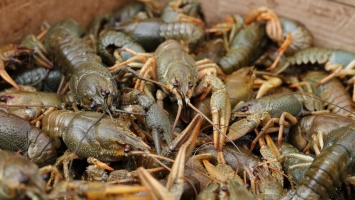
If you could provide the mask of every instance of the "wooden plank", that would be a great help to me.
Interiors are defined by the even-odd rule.
[[[229,15],[238,13],[244,15],[252,9],[257,8],[262,6],[266,6],[272,9],[277,13],[282,16],[288,17],[299,21],[306,25],[315,36],[315,46],[345,49],[355,53],[355,39],[354,35],[355,31],[355,7],[334,1],[322,0],[255,0],[251,1],[239,0],[225,0],[216,2],[212,1],[204,1],[203,9],[208,10],[214,10],[210,13],[206,12],[206,18],[209,24],[213,24]]]
[[[330,0],[336,2],[337,2],[348,5],[349,6],[355,7],[355,1],[353,0]]]
[[[60,0],[0,0],[0,45],[17,42],[26,34],[30,33],[37,34],[41,31],[39,28],[43,22],[47,22],[51,24],[66,18],[72,18],[79,21],[83,26],[87,26],[89,22],[93,19],[93,17],[101,13],[111,11],[124,1],[110,0],[88,0],[82,1]]]

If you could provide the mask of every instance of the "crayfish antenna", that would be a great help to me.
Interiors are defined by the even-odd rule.
[[[179,105],[178,107],[178,111],[176,117],[174,121],[174,123],[172,127],[172,131],[173,133],[178,122],[178,120],[181,114],[182,109],[182,105]]]
[[[102,106],[106,113],[108,113],[111,119],[113,120],[112,114],[106,103],[102,105]]]
[[[176,126],[179,118],[181,117],[184,122],[187,123],[188,121],[188,117],[186,117],[186,113],[184,110],[184,116],[182,116],[182,112],[185,107],[186,109],[186,104],[188,103],[184,104],[184,103],[182,99],[183,99],[180,93],[175,89],[173,89],[172,92],[176,97],[178,102],[178,110],[177,115],[174,122],[172,129],[172,132],[174,132]],[[189,99],[184,98],[188,101],[185,102],[189,102]]]

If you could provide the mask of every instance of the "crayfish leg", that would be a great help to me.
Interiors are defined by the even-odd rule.
[[[258,83],[259,80],[261,83],[261,85],[257,93],[256,98],[256,99],[261,97],[263,96],[272,89],[275,88],[279,87],[282,84],[282,80],[278,77],[265,76],[267,75],[263,76],[267,79],[266,81],[257,79],[256,78],[255,83]]]
[[[122,51],[127,51],[129,53],[133,54],[134,56],[130,58],[123,62],[119,63],[107,68],[110,72],[111,72],[121,67],[133,62],[138,61],[143,63],[147,62],[148,58],[154,57],[152,56],[154,55],[147,53],[138,53],[132,50],[126,49],[120,50]]]
[[[185,168],[186,154],[187,148],[189,144],[185,143],[180,147],[180,148],[178,153],[176,157],[170,173],[168,177],[168,182],[167,180],[166,188],[172,193],[175,198],[176,199],[180,199],[183,192],[184,186],[184,176]]]
[[[41,30],[43,31],[36,36],[39,41],[43,42],[45,37],[47,33],[49,28],[44,26],[46,26],[44,23],[41,28],[45,30]],[[49,26],[48,23],[47,25]]]
[[[73,153],[68,150],[60,157],[59,157],[53,166],[53,167],[58,168],[59,165],[63,165],[63,168],[64,180],[69,181],[70,177],[69,176],[69,164],[72,159],[78,159],[78,157],[77,155]],[[52,184],[53,181],[53,184],[56,184],[55,180],[56,174],[55,175],[53,171],[49,180],[48,179],[47,186],[53,185]]]
[[[279,129],[278,142],[279,148],[281,145],[282,139],[282,135],[284,131],[285,121],[286,123],[285,119],[287,119],[294,125],[298,122],[297,118],[293,116],[289,113],[287,112],[283,112],[280,118],[279,123],[280,127]]]
[[[147,78],[149,74],[153,77],[154,80],[156,80],[156,72],[155,58],[151,57],[152,58],[148,58],[141,70],[140,73],[140,74],[142,77]],[[145,82],[144,80],[138,79],[135,84],[134,88],[140,90],[138,91],[143,91]]]
[[[54,184],[56,184],[63,179],[62,176],[57,168],[57,167],[50,165],[46,165],[48,166],[45,166],[39,169],[39,173],[43,175],[44,174],[51,173],[51,178],[53,178]]]
[[[42,118],[43,120],[43,117],[56,109],[55,107],[49,107],[48,109],[44,111],[41,115],[34,119],[29,123],[34,124],[35,124],[39,123],[40,125]]]
[[[279,173],[282,171],[282,167],[280,163],[281,162],[276,161],[277,159],[281,154],[269,135],[267,133],[265,136],[265,140],[261,138],[260,140],[259,138],[260,151],[261,155],[267,160],[269,166],[273,169],[278,169],[276,170],[272,170],[271,174],[272,174],[273,178],[274,176],[280,184],[283,185],[283,175]]]
[[[188,22],[193,23],[200,24],[204,25],[205,24],[201,19],[194,17],[192,17],[182,13],[179,13],[178,16],[178,21],[181,22]]]
[[[204,77],[208,74],[212,74],[215,76],[220,75],[223,79],[227,77],[219,66],[211,60],[209,59],[201,59],[203,60],[196,61],[196,63],[198,70],[198,79],[202,79]]]
[[[257,21],[257,19],[260,15],[264,13],[269,12],[269,9],[266,7],[260,7],[256,9],[253,9],[247,13],[244,17],[244,25],[248,25],[255,21]]]
[[[279,61],[283,55],[287,48],[292,43],[291,34],[290,32],[287,32],[286,37],[284,41],[278,50],[277,49],[278,55],[276,59],[275,59],[273,63],[270,67],[265,70],[269,70],[268,71],[275,69]]]
[[[332,69],[333,71],[333,72],[321,80],[317,83],[316,87],[318,87],[323,84],[327,82],[338,75],[343,69],[342,65],[338,64],[333,64],[327,63],[325,67],[327,69]]]
[[[148,188],[148,191],[153,198],[156,199],[162,199],[173,200],[175,199],[173,195],[164,187],[145,169],[143,167],[139,167],[136,171],[137,171],[139,177],[142,184],[147,188]]]
[[[88,159],[87,157],[87,162],[90,164],[92,164],[98,167],[99,168],[105,169],[109,171],[114,171],[114,169],[109,166],[105,163],[102,162],[95,158],[91,157],[89,157]]]
[[[3,61],[1,59],[0,61],[0,75],[4,80],[10,84],[15,88],[17,89],[15,90],[20,90],[20,88],[18,84],[14,81],[6,71],[5,69],[5,65]]]
[[[203,25],[206,24],[201,19],[184,14],[182,9],[180,9],[180,6],[184,5],[182,0],[178,0],[176,1],[171,1],[169,4],[169,5],[174,11],[178,13],[178,21],[180,22],[184,22],[199,23]]]
[[[282,29],[280,21],[278,17],[275,12],[269,9],[267,9],[266,12],[261,13],[257,18],[256,20],[259,21],[267,20],[266,26],[266,30],[267,34],[273,41],[277,42],[282,41],[283,36],[282,35]]]

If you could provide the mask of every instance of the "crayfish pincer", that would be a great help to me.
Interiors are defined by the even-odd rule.
[[[60,146],[60,140],[57,138],[61,136],[68,149],[82,157],[93,157],[105,162],[117,161],[129,153],[130,147],[137,149],[144,150],[148,150],[151,148],[126,127],[120,125],[120,122],[108,117],[103,117],[101,113],[93,112],[74,112],[66,110],[59,110],[50,113],[44,116],[42,128],[47,131],[54,140],[56,146]]]
[[[69,87],[75,99],[75,101],[86,109],[92,109],[99,105],[100,105],[108,112],[113,100],[117,94],[117,84],[107,69],[98,61],[98,57],[92,49],[79,38],[80,30],[79,24],[72,20],[68,20],[59,23],[51,27],[46,35],[45,44],[46,47],[49,51],[49,55],[53,60],[55,65],[60,67],[63,74],[69,82]]]
[[[123,104],[131,105],[136,103],[142,107],[146,111],[145,122],[148,128],[152,135],[156,149],[157,153],[161,155],[161,147],[160,140],[161,142],[160,134],[162,134],[168,146],[170,146],[173,140],[173,134],[171,133],[172,127],[169,121],[169,117],[167,113],[165,113],[163,107],[157,104],[154,99],[148,96],[137,90],[132,90],[121,96]]]

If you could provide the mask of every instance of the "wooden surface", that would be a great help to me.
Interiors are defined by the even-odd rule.
[[[238,13],[244,15],[251,9],[262,6],[266,6],[274,10],[280,15],[298,20],[306,25],[315,34],[315,45],[319,46],[345,49],[355,53],[355,0],[257,0],[202,0],[207,21],[211,24],[224,19],[225,16]],[[105,12],[110,12],[123,2],[123,0],[88,0],[82,1],[60,0],[0,0],[0,45],[18,42],[23,35],[30,33],[38,34],[40,25],[45,21],[50,24],[66,18],[73,18],[77,20],[86,27],[95,15]],[[165,2],[168,0],[159,0],[159,2]]]
[[[94,16],[101,13],[112,10],[122,3],[122,1],[114,0],[87,0],[83,1],[63,0],[0,0],[0,45],[17,42],[26,34],[31,33],[37,34],[40,33],[40,27],[43,22],[47,22],[50,24],[54,23],[66,18],[72,18],[80,22],[83,26],[87,26]]]
[[[351,6],[354,6],[355,8],[355,1],[353,0],[332,0],[336,2],[337,2]]]

